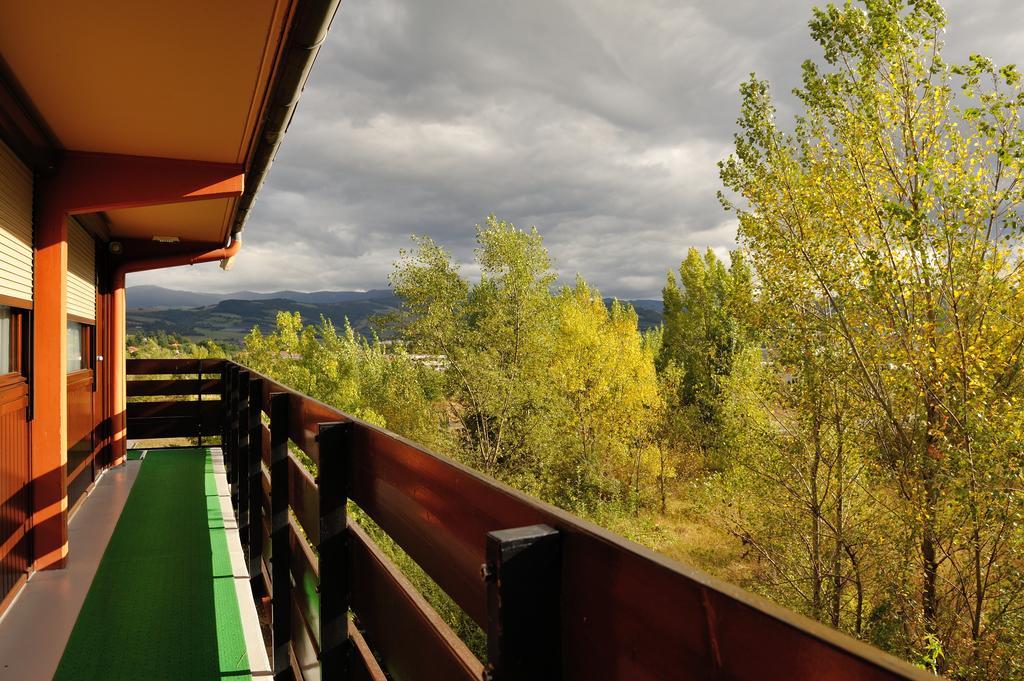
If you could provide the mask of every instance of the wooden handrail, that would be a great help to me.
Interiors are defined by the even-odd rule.
[[[413,679],[468,678],[478,674],[495,681],[518,679],[926,679],[935,677],[868,645],[656,553],[375,426],[360,421],[247,368],[225,361],[209,369],[222,372],[223,399],[202,404],[218,406],[219,432],[234,483],[246,486],[247,550],[254,588],[269,584],[273,596],[275,671],[300,675],[303,668],[322,663],[340,678],[382,678],[371,648],[390,672]],[[350,499],[385,532],[489,635],[488,667],[474,659],[427,603],[412,592],[396,567],[362,530],[350,525],[341,541],[324,527],[337,527],[338,502],[325,520],[320,484],[332,490],[327,500]],[[129,376],[191,374],[196,360],[142,360],[128,365]],[[331,480],[316,480],[288,450],[290,445],[304,452]],[[345,619],[337,608],[351,609],[363,631],[337,631]],[[238,372],[244,372],[253,388],[240,400]],[[129,438],[148,434],[132,430],[150,426],[129,416]],[[252,421],[258,414],[270,419],[270,427]],[[322,565],[316,556],[322,549],[330,556]],[[440,654],[446,662],[425,666]],[[333,434],[319,442],[323,427]],[[266,574],[268,548],[272,574]]]

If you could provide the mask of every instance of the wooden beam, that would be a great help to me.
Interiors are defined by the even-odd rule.
[[[84,152],[66,152],[60,161],[52,185],[56,198],[68,214],[88,213],[135,207],[240,196],[244,188],[244,171],[240,165],[187,160],[168,159]]]
[[[32,447],[34,544],[37,569],[63,566],[67,553],[67,439],[66,340],[67,216],[130,207],[239,196],[244,189],[244,173],[239,165],[68,151],[60,158],[51,172],[40,177],[36,184],[35,247],[35,291],[33,333],[34,350]],[[123,275],[112,283],[111,317],[109,323],[111,349],[107,377],[111,393],[112,457],[115,464],[125,459],[126,450],[124,327],[125,304]]]

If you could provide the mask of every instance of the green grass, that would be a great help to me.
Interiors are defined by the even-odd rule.
[[[148,452],[99,567],[54,678],[60,681],[116,680],[251,679],[230,563],[225,530],[209,450],[185,449]]]

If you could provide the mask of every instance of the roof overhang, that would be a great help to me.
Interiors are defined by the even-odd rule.
[[[69,151],[232,164],[243,168],[247,179],[241,196],[110,210],[90,222],[96,235],[108,239],[164,239],[192,243],[222,244],[240,231],[289,122],[313,62],[336,11],[339,0],[248,0],[244,3],[180,0],[164,3],[110,0],[100,3],[59,0],[44,3],[14,2],[0,5],[0,136],[43,176]]]

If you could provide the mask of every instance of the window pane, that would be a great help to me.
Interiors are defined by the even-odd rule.
[[[11,333],[11,311],[9,307],[4,306],[0,306],[0,374],[5,374],[11,372],[11,346],[12,342]]]
[[[69,322],[67,326],[67,369],[68,373],[80,370],[87,367],[83,366],[82,346],[82,325],[74,322]]]

